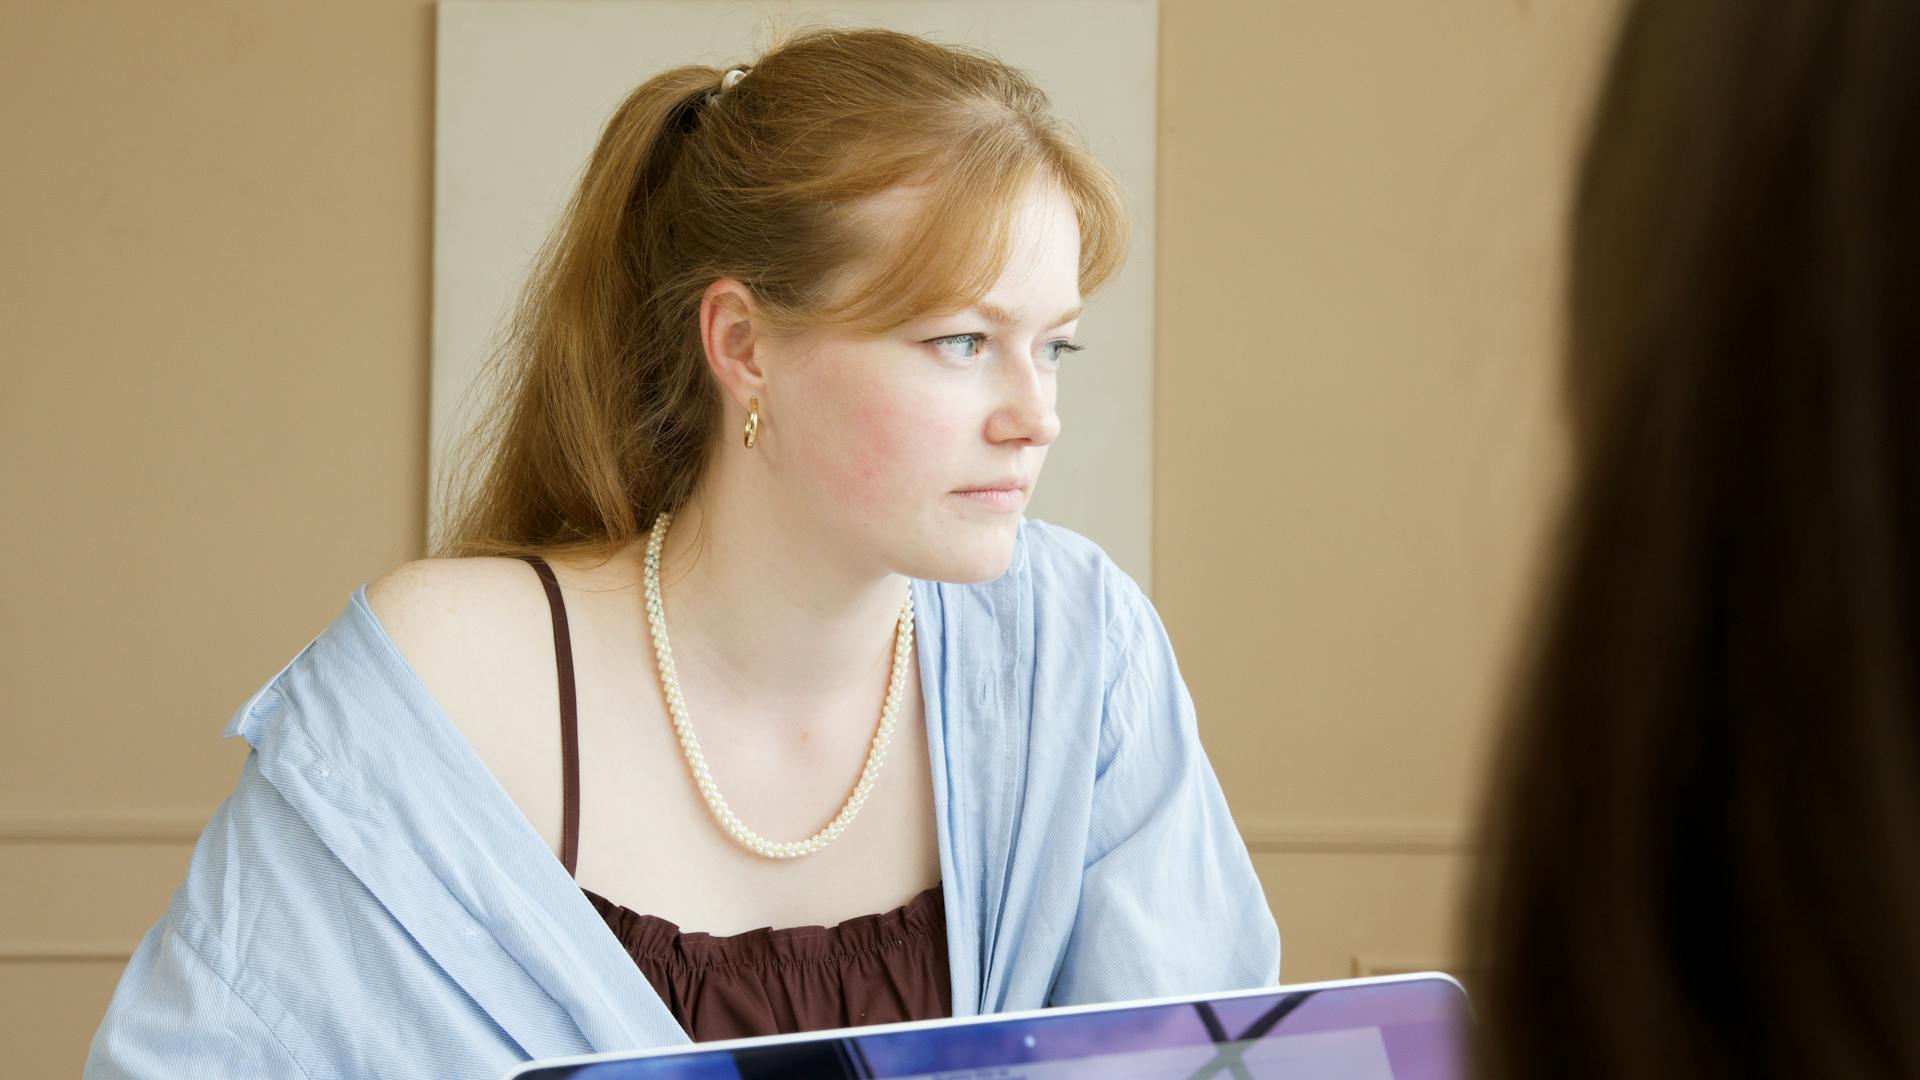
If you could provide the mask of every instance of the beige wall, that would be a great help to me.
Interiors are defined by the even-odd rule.
[[[1290,981],[1450,963],[1448,902],[1462,871],[1481,755],[1562,450],[1552,395],[1559,221],[1593,70],[1612,26],[1609,0],[1444,3],[1168,2],[1163,9],[1155,597],[1180,655],[1216,766],[1260,870],[1287,945],[1282,974]]]
[[[0,882],[0,1039],[10,1076],[73,1076],[126,955],[183,874],[192,835],[234,780],[243,748],[218,739],[227,714],[338,612],[352,586],[418,551],[424,526],[432,77],[430,5],[390,0],[290,4],[196,0],[162,4],[0,4],[0,508]]]
[[[190,3],[4,6],[0,20],[0,507],[0,911],[0,1038],[18,1075],[71,1074],[137,934],[163,910],[199,823],[231,785],[241,754],[216,738],[225,715],[336,613],[351,587],[420,548],[424,515],[432,106],[432,8],[418,0]],[[1155,590],[1287,939],[1290,980],[1446,961],[1449,906],[1484,728],[1558,445],[1548,401],[1556,216],[1588,67],[1609,0],[1368,4],[1239,0],[1163,0]]]

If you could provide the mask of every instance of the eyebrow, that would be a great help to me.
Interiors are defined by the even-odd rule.
[[[1014,325],[1019,321],[1015,314],[989,302],[983,301],[974,305],[975,309],[990,321],[1003,325]],[[1083,305],[1077,305],[1047,325],[1051,327],[1057,327],[1078,318],[1083,313]]]

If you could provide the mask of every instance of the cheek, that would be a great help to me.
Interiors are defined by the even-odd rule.
[[[847,505],[868,509],[884,509],[904,496],[932,488],[950,478],[943,476],[962,424],[937,397],[930,400],[914,395],[867,393],[851,396],[851,403],[839,422],[832,460],[822,462],[821,476],[830,484],[829,495]]]

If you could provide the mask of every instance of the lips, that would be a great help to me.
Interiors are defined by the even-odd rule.
[[[987,484],[956,490],[959,494],[994,492],[1026,491],[1030,486],[1031,481],[1023,478],[1014,477],[996,480]]]
[[[954,490],[951,495],[963,504],[984,510],[996,515],[1017,514],[1025,507],[1035,477],[1021,473],[1008,473],[976,485]]]

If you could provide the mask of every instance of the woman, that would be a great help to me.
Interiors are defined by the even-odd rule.
[[[355,596],[346,613],[238,712],[230,729],[254,746],[239,786],[201,838],[186,884],[133,960],[95,1042],[89,1075],[493,1075],[521,1059],[703,1039],[1273,983],[1278,937],[1209,765],[1166,636],[1145,597],[1090,542],[1020,516],[1058,426],[1053,396],[1083,300],[1120,262],[1124,221],[1115,185],[1062,130],[1031,83],[993,59],[886,31],[804,35],[740,69],[676,68],[641,85],[610,120],[520,311],[482,478],[469,489],[445,558],[398,568]]]
[[[1585,160],[1574,224],[1569,371],[1578,471],[1559,568],[1505,746],[1476,906],[1486,1077],[1920,1076],[1920,762],[1920,153],[1920,7],[1876,0],[1642,1],[1628,10]]]

